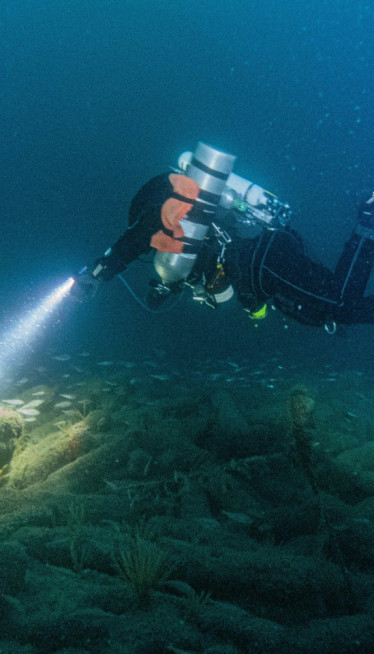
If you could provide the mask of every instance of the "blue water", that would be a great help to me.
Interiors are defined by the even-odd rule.
[[[4,324],[85,264],[99,256],[124,230],[130,198],[147,179],[176,163],[179,152],[193,148],[199,139],[238,155],[235,171],[261,184],[290,203],[294,211],[294,227],[312,243],[316,255],[332,266],[354,223],[356,192],[374,183],[373,40],[373,12],[369,0],[314,0],[311,4],[293,0],[170,1],[66,0],[2,0],[0,8],[0,142],[2,162],[0,180],[2,320]],[[317,364],[321,357],[348,366],[371,367],[373,327],[349,327],[345,339],[329,338],[324,332],[290,323],[286,331],[281,316],[273,314],[256,331],[238,305],[215,312],[195,305],[187,298],[170,314],[150,317],[133,301],[117,279],[87,306],[77,306],[67,301],[59,311],[58,321],[35,347],[35,356],[46,351],[87,349],[107,358],[128,357],[161,345],[176,359],[213,355],[271,357],[275,351]],[[131,277],[141,282],[142,268]]]

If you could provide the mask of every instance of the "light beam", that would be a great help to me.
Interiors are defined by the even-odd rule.
[[[0,378],[7,374],[11,368],[20,363],[20,360],[25,350],[29,347],[41,328],[43,327],[48,319],[62,299],[68,294],[75,280],[70,278],[58,287],[49,295],[33,310],[27,312],[25,316],[20,317],[17,325],[14,329],[7,332],[0,338]]]

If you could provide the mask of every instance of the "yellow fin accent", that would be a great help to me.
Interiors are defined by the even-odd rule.
[[[254,312],[250,313],[250,318],[254,320],[258,320],[265,319],[267,315],[267,304],[265,303],[259,310]]]

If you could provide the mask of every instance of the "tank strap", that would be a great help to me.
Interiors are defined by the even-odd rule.
[[[182,202],[190,204],[194,204],[195,205],[199,203],[196,201],[198,200],[189,198],[175,191],[172,192],[169,197],[173,198]]]
[[[200,252],[202,245],[202,241],[200,240],[185,236],[178,238],[173,237],[173,231],[163,226],[161,231],[165,233],[166,235],[174,240],[183,244],[183,253],[196,254]]]

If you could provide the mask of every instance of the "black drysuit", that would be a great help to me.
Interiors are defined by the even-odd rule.
[[[333,272],[319,262],[313,261],[307,254],[301,237],[291,229],[264,229],[254,238],[241,238],[230,232],[233,241],[226,250],[225,271],[245,308],[259,306],[269,300],[286,315],[302,323],[317,326],[333,322],[342,324],[363,323],[374,323],[374,296],[363,296],[374,262],[374,206],[363,202],[360,207],[358,223],[346,244]],[[151,250],[150,241],[153,234],[163,228],[161,220],[161,206],[174,193],[166,172],[150,180],[138,191],[131,204],[129,215],[129,227],[112,248],[110,255],[101,260],[104,264],[103,279],[109,279],[122,271],[137,257]],[[204,251],[202,251],[200,266],[204,264]]]

